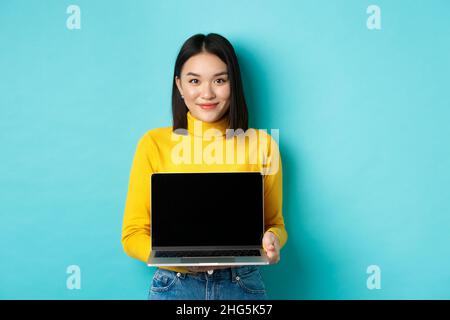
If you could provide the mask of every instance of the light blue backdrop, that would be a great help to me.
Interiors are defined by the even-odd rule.
[[[0,199],[0,299],[145,299],[154,270],[126,256],[119,241],[130,167],[137,141],[148,129],[171,125],[170,100],[174,61],[181,44],[192,34],[217,32],[231,40],[239,56],[253,128],[279,129],[284,172],[284,214],[289,236],[280,264],[261,269],[272,299],[409,299],[450,298],[450,206],[449,197],[450,169],[450,100],[449,96],[450,50],[450,2],[445,0],[421,1],[308,0],[248,1],[173,0],[137,1],[31,1],[1,0],[0,7],[0,121],[1,134]],[[368,30],[366,8],[373,3],[381,8],[381,30]],[[81,290],[68,290],[66,267],[77,264],[81,269]],[[81,29],[68,30],[66,9],[73,3],[81,8]],[[370,264],[381,268],[381,289],[369,290],[366,284]]]

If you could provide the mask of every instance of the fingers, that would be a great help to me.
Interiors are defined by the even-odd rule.
[[[270,263],[272,264],[274,263],[278,263],[280,259],[279,245],[277,237],[271,232],[267,231],[269,232],[266,232],[263,238],[263,246],[265,250]]]
[[[270,264],[275,264],[279,262],[280,261],[280,257],[278,253],[273,253],[269,252],[267,253],[268,259]]]
[[[263,247],[267,250],[273,248],[275,248],[275,236],[270,232],[266,232],[263,239]]]
[[[279,249],[278,240],[275,235],[271,232],[266,232],[263,238],[263,246],[266,251],[269,250],[277,250]]]
[[[277,263],[279,260],[279,252],[277,250],[273,249],[274,250],[270,250],[266,251],[267,256],[269,260],[269,263]]]

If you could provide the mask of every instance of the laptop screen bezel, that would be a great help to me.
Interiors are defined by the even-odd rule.
[[[150,235],[151,241],[150,245],[152,251],[163,250],[167,251],[174,250],[214,250],[221,249],[225,250],[230,249],[243,249],[262,248],[262,239],[264,235],[265,229],[265,220],[264,177],[263,173],[259,171],[227,171],[223,172],[156,172],[150,174],[150,184],[151,182],[150,195],[151,202],[150,211]],[[153,205],[154,201],[152,200],[154,187],[153,189],[154,180],[153,177],[157,175],[174,174],[178,174],[182,175],[187,174],[214,174],[217,173],[223,174],[225,173],[240,174],[259,174],[261,177],[261,184],[262,218],[262,229],[260,235],[260,245],[251,245],[213,246],[207,246],[209,245],[201,246],[154,246],[153,243],[154,239],[153,232],[153,222],[154,214]]]

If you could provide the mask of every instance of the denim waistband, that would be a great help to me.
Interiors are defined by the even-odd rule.
[[[230,280],[234,282],[236,281],[236,277],[240,277],[255,271],[257,270],[257,266],[241,266],[237,267],[233,267],[224,269],[217,269],[210,273],[206,272],[208,271],[203,272],[189,273],[178,273],[170,270],[164,269],[159,269],[167,272],[171,272],[175,274],[181,278],[189,277],[204,281],[209,280],[207,281],[226,280]]]

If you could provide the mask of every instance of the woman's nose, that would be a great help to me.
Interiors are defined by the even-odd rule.
[[[214,97],[214,93],[210,85],[208,84],[206,84],[202,90],[202,98],[206,99],[210,99],[210,98]]]

